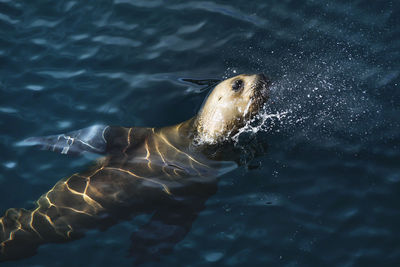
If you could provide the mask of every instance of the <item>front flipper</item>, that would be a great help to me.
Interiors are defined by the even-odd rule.
[[[105,133],[109,126],[101,125],[95,125],[93,126],[78,130],[63,134],[46,136],[40,137],[32,137],[28,138],[23,141],[18,143],[18,145],[23,146],[35,146],[40,148],[44,150],[49,150],[65,154],[79,155],[85,152],[99,154],[105,154],[107,146],[107,142],[105,137]]]
[[[171,252],[177,243],[184,239],[184,238],[190,230],[193,222],[196,218],[199,212],[204,208],[203,204],[196,207],[191,206],[191,207],[182,205],[170,207],[166,209],[156,211],[149,222],[141,227],[137,232],[133,233],[131,238],[132,242],[130,253],[135,259],[135,264],[141,264],[150,261],[156,261],[160,260],[160,257]]]

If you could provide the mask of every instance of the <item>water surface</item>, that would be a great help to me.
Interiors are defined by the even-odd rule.
[[[176,246],[175,251],[162,259],[162,266],[396,266],[400,263],[400,163],[400,92],[400,50],[399,5],[394,1],[270,1],[165,1],[158,0],[72,1],[14,1],[0,0],[0,212],[12,207],[32,207],[34,201],[57,181],[83,168],[90,161],[16,146],[24,138],[70,131],[96,124],[132,126],[163,126],[183,121],[196,113],[206,94],[197,86],[183,82],[181,78],[216,79],[229,77],[239,73],[266,73],[274,82],[262,134],[269,142],[269,153],[255,162],[260,168],[250,170],[243,167],[221,177],[218,193],[210,199],[186,238]],[[89,232],[86,238],[66,244],[42,246],[37,256],[3,266],[131,266],[132,259],[126,257],[130,242],[129,235],[147,219],[140,216],[133,221],[121,223],[104,232]]]

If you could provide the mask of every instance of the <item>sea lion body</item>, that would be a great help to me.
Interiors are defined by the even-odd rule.
[[[204,206],[205,201],[217,191],[217,177],[235,168],[238,163],[231,157],[224,154],[231,149],[231,144],[216,144],[212,142],[200,145],[196,144],[202,133],[208,134],[207,139],[215,137],[206,131],[204,107],[203,112],[189,120],[179,124],[162,128],[120,127],[106,127],[102,130],[101,137],[104,141],[101,146],[95,147],[85,140],[76,140],[70,137],[66,138],[68,146],[64,146],[62,151],[68,151],[72,143],[80,141],[91,150],[99,148],[106,155],[88,170],[61,180],[50,190],[39,198],[36,208],[32,210],[18,209],[9,209],[0,220],[0,261],[19,259],[33,255],[40,244],[52,242],[64,242],[79,238],[84,234],[85,230],[93,228],[104,229],[120,220],[132,218],[134,215],[144,213],[152,214],[151,220],[132,236],[132,246],[131,251],[137,258],[146,259],[172,250],[174,244],[182,240],[189,230],[193,221]],[[247,89],[257,92],[261,84],[265,85],[264,77],[253,75],[252,79],[257,79],[252,88]],[[223,132],[230,134],[236,129],[224,127],[218,134],[220,138]],[[45,138],[46,143],[55,142]],[[217,86],[216,91],[225,89]],[[215,122],[210,124],[216,130]],[[96,134],[91,140],[100,137]],[[206,110],[208,117],[211,110]]]

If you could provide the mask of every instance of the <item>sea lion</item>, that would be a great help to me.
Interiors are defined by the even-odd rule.
[[[217,177],[235,168],[238,162],[231,137],[249,120],[257,114],[268,98],[269,80],[262,74],[241,75],[219,82],[208,96],[198,114],[192,118],[176,125],[159,128],[133,127],[95,126],[61,135],[28,139],[27,142],[66,154],[96,153],[106,155],[87,171],[75,174],[56,183],[53,188],[39,198],[35,210],[9,208],[0,219],[0,261],[14,260],[32,256],[41,244],[53,242],[65,242],[82,237],[86,229],[104,229],[120,220],[127,219],[142,213],[152,214],[151,220],[132,236],[132,253],[139,261],[155,257],[171,250],[175,244],[184,238],[197,215],[204,207],[205,201],[216,192]]]

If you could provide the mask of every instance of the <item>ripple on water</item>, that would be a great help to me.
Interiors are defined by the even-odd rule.
[[[259,27],[263,27],[267,26],[267,20],[258,16],[253,14],[249,15],[229,5],[224,5],[209,1],[199,1],[195,2],[188,2],[180,4],[172,5],[168,6],[169,9],[184,10],[196,9],[216,13],[233,18],[239,20],[253,24]]]
[[[220,260],[224,255],[224,253],[220,252],[209,252],[205,254],[204,257],[207,262],[216,262]]]
[[[3,164],[6,168],[11,169],[16,167],[17,165],[17,163],[13,161],[8,161],[10,162],[6,162]]]
[[[196,32],[202,28],[206,23],[206,21],[202,21],[198,23],[193,25],[185,25],[180,27],[176,33],[176,34],[180,35],[193,33]]]
[[[18,113],[19,111],[20,110],[10,107],[1,107],[0,105],[0,112],[7,113]]]
[[[114,0],[114,4],[127,4],[138,7],[152,8],[157,7],[163,5],[163,1],[159,0],[137,0],[133,1],[129,0]]]
[[[58,25],[61,21],[61,20],[52,21],[48,20],[41,19],[37,19],[30,23],[30,28],[36,28],[34,27],[45,28],[53,28]]]
[[[40,91],[44,89],[44,86],[31,84],[32,85],[27,85],[25,88],[29,90],[36,91]]]
[[[191,40],[186,40],[178,37],[174,35],[170,35],[168,36],[162,36],[157,44],[154,45],[149,48],[151,50],[156,50],[159,54],[161,50],[162,51],[170,50],[175,51],[179,51],[192,50],[199,47],[204,43],[204,39],[200,38]]]
[[[38,74],[47,75],[48,75],[56,79],[68,79],[74,77],[79,76],[87,72],[83,68],[82,70],[72,71],[74,70],[68,71],[61,71],[63,70],[57,71],[41,71],[37,72]]]
[[[19,20],[10,18],[10,17],[4,14],[0,13],[0,21],[3,21],[10,24],[16,24],[20,22]]]
[[[92,38],[92,40],[95,42],[99,42],[108,45],[124,46],[137,47],[141,46],[143,44],[139,41],[138,41],[123,37],[119,37],[107,36],[103,35],[101,36],[97,36]]]

